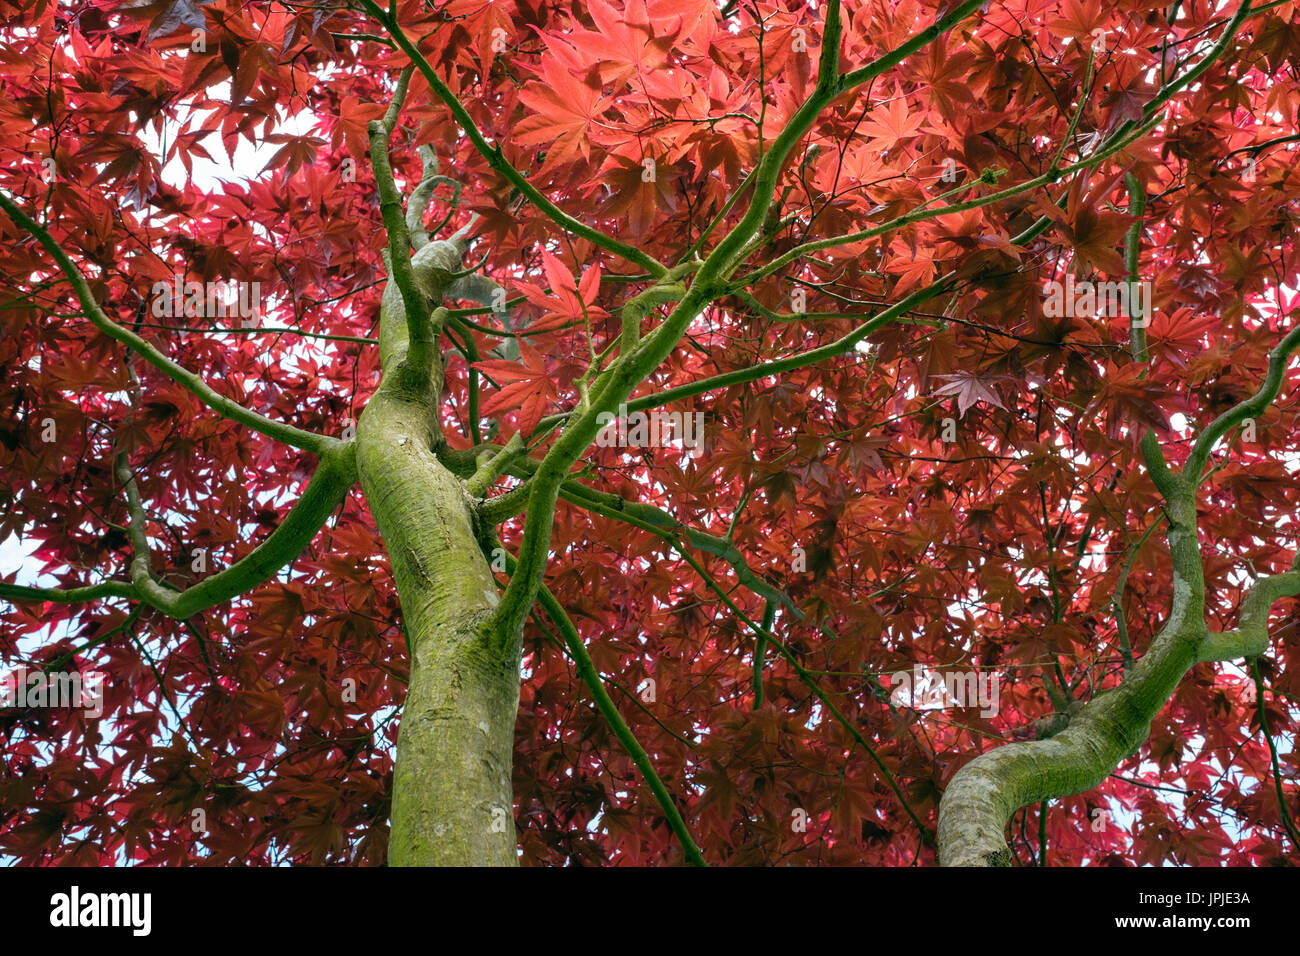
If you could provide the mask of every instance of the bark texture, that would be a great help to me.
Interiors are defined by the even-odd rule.
[[[1195,492],[1185,481],[1172,481],[1167,513],[1171,523],[1168,534],[1174,572],[1174,595],[1170,616],[1149,649],[1119,686],[1096,696],[1073,717],[1064,731],[1048,739],[1002,746],[984,754],[962,767],[950,782],[941,800],[938,827],[939,863],[948,866],[1010,866],[1012,858],[1003,835],[1008,820],[1017,809],[1028,804],[1075,794],[1095,787],[1148,737],[1150,725],[1193,663],[1205,638],[1203,573],[1195,523]]]
[[[392,865],[516,865],[517,861],[511,780],[511,763],[520,678],[518,646],[498,639],[492,624],[498,589],[474,529],[473,503],[462,482],[439,462],[436,452],[442,440],[436,412],[441,374],[435,357],[431,371],[408,365],[407,326],[401,295],[390,281],[381,311],[381,348],[385,379],[361,416],[357,429],[357,467],[359,478],[387,550],[399,594],[412,669],[397,748],[389,855]],[[420,292],[436,306],[459,260],[459,252],[451,243],[430,243],[412,261]]]
[[[1267,619],[1272,604],[1281,597],[1300,593],[1300,570],[1259,578],[1244,600],[1238,629],[1210,634],[1205,622],[1204,576],[1196,529],[1196,479],[1186,475],[1167,479],[1168,538],[1173,566],[1173,596],[1170,616],[1148,650],[1118,686],[1095,697],[1072,718],[1065,729],[1049,739],[1006,745],[985,753],[961,768],[946,788],[940,805],[938,829],[939,861],[944,866],[1010,866],[1013,860],[1004,838],[1005,825],[1020,807],[1089,790],[1101,783],[1123,760],[1135,753],[1150,734],[1150,725],[1195,663],[1258,655],[1268,648]]]

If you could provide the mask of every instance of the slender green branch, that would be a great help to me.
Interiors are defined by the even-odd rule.
[[[1300,837],[1287,805],[1283,786],[1279,759],[1275,741],[1269,730],[1264,686],[1257,657],[1250,660],[1250,667],[1253,677],[1256,694],[1257,709],[1261,731],[1267,744],[1270,754],[1271,765],[1280,817],[1286,831],[1291,838],[1293,849],[1300,850]]]
[[[928,27],[898,47],[879,57],[871,63],[845,74],[839,84],[841,90],[849,90],[876,78],[911,55],[933,42],[982,7],[986,0],[967,0],[967,2],[955,7]]]
[[[656,771],[648,754],[636,738],[605,689],[602,680],[575,627],[562,606],[544,585],[539,591],[540,603],[563,636],[580,675],[591,691],[597,707],[605,718],[647,783],[664,813],[669,826],[677,837],[689,862],[696,866],[707,866],[706,862],[670,794]]]
[[[1214,446],[1227,431],[1249,418],[1257,417],[1271,404],[1280,392],[1284,374],[1292,354],[1300,345],[1300,325],[1288,333],[1268,354],[1268,365],[1265,377],[1256,393],[1219,416],[1206,427],[1196,441],[1183,470],[1184,479],[1199,485],[1204,479],[1203,472]]]
[[[408,67],[400,74],[393,99],[383,119],[371,121],[368,128],[370,141],[370,157],[380,199],[380,208],[388,239],[388,263],[391,275],[399,290],[406,320],[406,362],[410,383],[417,388],[427,381],[432,372],[433,353],[436,348],[436,337],[430,313],[431,295],[419,287],[410,256],[411,241],[403,208],[402,196],[396,185],[388,152],[390,134],[394,126],[414,68]]]
[[[1259,607],[1272,592],[1300,587],[1300,573],[1263,579],[1249,593],[1236,636],[1209,636],[1205,623],[1205,582],[1196,524],[1196,490],[1210,448],[1222,433],[1261,404],[1256,399],[1275,396],[1280,386],[1285,357],[1296,344],[1287,340],[1270,354],[1269,374],[1257,397],[1226,414],[1197,439],[1192,457],[1179,475],[1170,474],[1154,432],[1143,435],[1142,450],[1155,485],[1166,497],[1167,534],[1173,570],[1173,600],[1168,618],[1146,653],[1114,688],[1096,695],[1073,716],[1067,728],[1047,739],[1004,745],[982,754],[961,768],[947,786],[939,808],[939,854],[943,865],[1007,865],[1011,858],[1003,836],[1005,824],[1019,807],[1086,791],[1104,780],[1125,758],[1137,752],[1150,733],[1150,724],[1171,697],[1188,670],[1199,661],[1252,646],[1266,626],[1267,610]],[[1197,66],[1165,89],[1179,89],[1204,71],[1227,47],[1249,11],[1249,0],[1239,8],[1221,39]]]
[[[1184,483],[1181,475],[1173,473],[1169,468],[1159,441],[1151,430],[1142,437],[1140,447],[1149,475],[1156,487],[1167,500],[1177,496],[1181,491]]]
[[[1166,497],[1167,534],[1173,571],[1173,599],[1168,619],[1143,656],[1116,687],[1096,695],[1074,715],[1065,729],[1049,738],[1000,746],[965,764],[949,782],[940,805],[938,836],[940,862],[945,865],[1007,865],[1012,859],[1003,836],[1005,825],[1019,807],[1086,791],[1103,781],[1125,758],[1137,752],[1150,733],[1150,724],[1178,687],[1187,671],[1204,657],[1250,644],[1266,626],[1267,611],[1255,606],[1283,584],[1259,582],[1248,596],[1237,640],[1209,636],[1204,620],[1205,594],[1204,572],[1196,525],[1196,490],[1210,447],[1225,430],[1250,411],[1229,414],[1217,436],[1209,430],[1198,438],[1187,467],[1177,476],[1170,474],[1154,432],[1143,435],[1142,450],[1155,485]],[[1193,69],[1165,89],[1179,89],[1204,72],[1226,48],[1250,10],[1248,0],[1236,12],[1222,38]],[[1284,363],[1275,348],[1267,380],[1260,394],[1277,395]]]
[[[696,549],[727,562],[736,574],[738,583],[764,598],[790,609],[796,615],[802,616],[794,602],[787,594],[758,575],[749,567],[743,555],[729,538],[712,535],[683,523],[667,512],[648,504],[627,500],[618,495],[593,489],[575,479],[562,482],[559,497],[571,504],[616,520],[624,521],[658,536],[679,549],[678,535]],[[528,483],[543,464],[531,458],[518,458],[510,464],[508,471],[524,480],[525,484],[495,498],[488,499],[480,508],[480,516],[493,526],[524,510],[531,490]],[[451,470],[464,473],[471,467],[467,454],[444,449],[441,455]]]
[[[56,658],[52,659],[43,665],[43,670],[48,673],[60,671],[64,666],[75,658],[94,648],[106,643],[124,631],[131,629],[143,611],[145,605],[136,603],[120,624],[89,639],[79,646]]]
[[[675,802],[657,772],[650,757],[622,716],[605,687],[604,682],[569,614],[544,584],[539,590],[539,602],[563,637],[580,677],[587,686],[597,707],[641,773],[664,813],[666,821],[676,836],[689,862],[696,866],[707,866],[706,860],[692,836]],[[517,558],[502,549],[505,556],[507,573],[513,575],[517,568]]]
[[[524,452],[525,448],[522,436],[519,432],[515,432],[507,443],[494,454],[485,454],[480,456],[480,464],[475,473],[468,479],[466,487],[470,495],[476,498],[484,497],[495,481],[515,459]]]
[[[659,306],[680,300],[686,294],[682,279],[701,266],[700,261],[690,261],[675,267],[660,280],[628,300],[620,312],[621,329],[619,341],[620,361],[630,361],[641,338],[641,320]]]
[[[1075,163],[1062,169],[1052,168],[1036,177],[987,195],[939,207],[922,207],[866,230],[806,242],[789,250],[770,262],[736,280],[733,287],[746,287],[772,274],[796,259],[813,252],[879,237],[905,226],[955,213],[990,206],[1038,188],[1050,185],[1064,176],[1087,169],[1117,153],[1150,131],[1161,119],[1160,114],[1155,114],[1137,127],[1114,134],[1109,141]],[[996,177],[986,170],[976,182],[996,182]]]
[[[952,288],[954,274],[951,273],[912,293],[896,304],[882,311],[837,340],[808,351],[708,377],[629,400],[626,404],[629,412],[659,407],[675,401],[805,367],[852,351],[855,346],[873,332]]]
[[[461,102],[402,29],[397,21],[372,0],[359,0],[362,7],[381,24],[424,77],[437,97],[444,103],[473,145],[495,171],[508,181],[554,222],[566,231],[586,239],[604,249],[640,266],[655,276],[662,276],[668,271],[666,267],[640,249],[617,240],[583,223],[564,212],[537,189],[504,156],[499,146],[489,143]]]
[[[606,516],[618,519],[658,536],[677,551],[733,613],[755,633],[755,662],[756,696],[761,703],[761,662],[766,646],[770,642],[794,669],[801,680],[868,753],[927,843],[933,844],[932,836],[911,808],[891,772],[876,752],[820,688],[811,674],[769,629],[777,603],[785,605],[801,621],[804,616],[787,594],[754,575],[730,541],[688,528],[658,509],[589,489],[574,482],[565,486],[565,498]],[[703,566],[690,555],[676,536],[677,531],[684,532],[693,545],[726,561],[732,566],[741,585],[767,599],[763,625],[758,625],[743,612]]]
[[[1224,35],[1194,67],[1168,83],[1144,106],[1142,119],[1126,121],[1087,156],[1063,169],[1059,167],[1059,154],[1046,172],[1027,181],[986,196],[938,208],[917,210],[891,221],[866,230],[804,243],[788,251],[773,261],[737,280],[740,284],[748,285],[778,270],[790,262],[810,252],[874,238],[909,224],[993,204],[1056,181],[1069,174],[1094,167],[1099,162],[1119,152],[1157,126],[1163,116],[1162,107],[1177,92],[1203,73],[1223,52],[1249,11],[1249,2],[1245,2],[1238,10]],[[981,4],[974,3],[955,9],[948,17],[958,16],[965,9],[968,13]],[[856,75],[852,73],[845,77],[846,81]]]
[[[385,132],[390,134],[396,128],[398,119],[408,91],[410,80],[414,72],[414,66],[408,66],[399,73],[395,87],[394,94],[380,122]]]
[[[4,193],[0,191],[0,206],[13,221],[35,237],[50,254],[71,284],[87,317],[102,333],[137,353],[164,375],[188,391],[206,405],[225,417],[268,437],[294,447],[320,455],[340,444],[339,440],[303,430],[282,422],[274,421],[217,393],[199,376],[168,358],[149,342],[110,319],[95,299],[87,281],[79,269],[47,230],[28,216]]]
[[[685,252],[680,260],[682,263],[693,260],[702,248],[708,237],[724,220],[735,204],[744,194],[752,182],[757,171],[755,166],[745,177],[739,185],[726,200],[714,218]]]
[[[1049,169],[1054,171],[1060,169],[1060,165],[1065,153],[1074,140],[1077,130],[1079,121],[1085,109],[1089,97],[1091,93],[1094,68],[1095,50],[1090,48],[1078,107],[1072,115],[1068,125],[1066,134],[1057,150]]]
[[[895,777],[878,753],[865,738],[854,723],[848,719],[816,682],[813,676],[798,660],[792,651],[772,632],[756,623],[735,604],[727,593],[699,563],[683,550],[682,555],[706,584],[733,613],[751,629],[756,639],[761,638],[777,650],[827,711],[867,753],[906,813],[916,826],[923,842],[931,846],[935,846],[935,838],[917,815],[899,786]]]
[[[110,580],[93,585],[67,589],[31,587],[0,582],[0,598],[11,601],[65,603],[76,603],[94,601],[105,597],[128,598],[135,597],[135,591],[129,582]]]
[[[763,675],[767,640],[763,634],[759,634],[755,641],[753,652],[752,677],[754,697],[753,710],[761,709],[764,699]],[[765,605],[761,627],[764,632],[770,632],[775,618],[776,605],[774,601],[768,600]]]
[[[839,0],[827,6],[817,82],[813,92],[795,112],[761,159],[754,182],[754,193],[743,217],[709,254],[683,298],[662,323],[642,340],[630,357],[624,357],[596,378],[583,414],[571,418],[546,455],[533,480],[520,554],[521,572],[513,576],[498,609],[496,623],[507,635],[520,631],[542,580],[554,518],[554,504],[571,465],[580,457],[597,435],[599,416],[617,407],[672,351],[691,322],[719,295],[730,272],[736,267],[735,258],[762,226],[784,164],[796,144],[805,136],[823,110],[845,88],[838,73],[842,28]],[[863,74],[864,80],[873,69],[883,69],[932,41],[962,18],[950,14],[925,31],[925,36],[910,39],[891,62],[889,54]],[[965,3],[963,17],[977,9],[978,2]],[[372,7],[374,0],[361,0]]]
[[[306,489],[278,527],[257,547],[227,568],[182,591],[175,590],[160,583],[154,577],[147,533],[147,521],[137,484],[124,454],[118,454],[116,465],[117,475],[126,492],[130,520],[128,534],[133,550],[130,571],[134,595],[174,618],[184,619],[260,585],[301,554],[356,481],[355,453],[352,445],[348,444],[323,456]]]

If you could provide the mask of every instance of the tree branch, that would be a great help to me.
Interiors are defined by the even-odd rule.
[[[1223,661],[1261,656],[1268,649],[1269,639],[1267,628],[1268,618],[1273,604],[1284,597],[1300,594],[1300,553],[1297,553],[1288,572],[1261,577],[1249,588],[1240,612],[1238,627],[1229,631],[1208,633],[1201,641],[1197,651],[1197,660],[1201,662]]]
[[[444,182],[452,185],[454,189],[454,197],[451,204],[454,210],[462,188],[459,182],[448,177],[439,175],[439,163],[435,152],[430,145],[421,145],[418,151],[422,161],[422,171],[421,180],[412,191],[408,199],[405,220],[412,247],[417,251],[429,242],[429,237],[424,225],[423,217],[432,199],[434,190],[439,183]]]
[[[110,580],[93,585],[67,589],[31,587],[0,582],[0,597],[10,601],[50,602],[55,603],[74,603],[94,601],[106,597],[131,598],[136,596],[134,588],[129,582]]]
[[[1285,830],[1292,840],[1293,848],[1300,851],[1300,834],[1293,821],[1285,800],[1279,759],[1276,744],[1269,730],[1263,680],[1261,675],[1257,658],[1250,661],[1250,666],[1256,690],[1257,711],[1261,730],[1268,747],[1280,817]]]
[[[400,73],[394,97],[383,119],[371,121],[368,126],[371,162],[380,199],[380,209],[388,240],[387,264],[391,275],[399,291],[406,321],[406,362],[411,385],[417,388],[427,383],[432,373],[433,354],[436,338],[430,312],[430,301],[440,301],[441,295],[431,298],[418,286],[410,255],[411,243],[401,194],[396,185],[388,153],[390,134],[395,125],[414,67],[408,67]]]
[[[96,301],[84,276],[47,230],[28,216],[4,193],[0,191],[0,206],[13,221],[35,237],[54,259],[72,286],[89,320],[104,334],[134,351],[169,378],[190,392],[202,402],[228,419],[244,425],[265,436],[319,456],[342,444],[338,439],[320,435],[269,419],[217,393],[198,376],[165,356],[149,342],[110,319]]]
[[[1271,351],[1268,374],[1257,395],[1221,416],[1198,437],[1191,457],[1180,474],[1170,474],[1154,432],[1144,434],[1141,447],[1153,480],[1166,499],[1167,536],[1173,569],[1173,598],[1169,617],[1143,657],[1126,673],[1119,686],[1096,695],[1073,716],[1068,727],[1049,739],[1005,745],[983,754],[961,768],[949,783],[939,807],[939,854],[942,865],[1009,865],[1012,859],[1002,835],[1007,822],[1019,807],[1088,790],[1103,781],[1123,759],[1135,753],[1149,736],[1151,720],[1162,710],[1189,669],[1199,661],[1258,646],[1273,596],[1300,592],[1300,574],[1293,572],[1260,580],[1248,596],[1238,630],[1222,635],[1209,636],[1204,619],[1205,601],[1204,573],[1196,528],[1197,492],[1204,464],[1215,441],[1233,424],[1266,407],[1279,391],[1286,358],[1300,341],[1300,328]],[[1226,48],[1250,10],[1248,0],[1236,12],[1222,38],[1195,68],[1165,88],[1174,91],[1201,74]],[[1136,240],[1127,248],[1131,270]]]
[[[487,161],[491,167],[508,181],[554,222],[566,231],[591,241],[597,246],[636,264],[657,277],[666,274],[667,268],[640,249],[616,240],[568,215],[541,193],[504,157],[499,146],[489,144],[463,105],[424,56],[406,35],[396,20],[383,10],[372,0],[359,0],[360,4],[381,24],[424,77],[434,92],[449,110],[476,149]]]
[[[166,587],[154,578],[147,534],[147,521],[136,482],[125,455],[119,453],[116,464],[117,475],[126,492],[130,519],[128,533],[134,553],[130,565],[133,595],[174,618],[184,619],[260,585],[301,554],[345,496],[357,477],[354,446],[350,443],[324,455],[302,495],[275,530],[251,552],[227,568],[182,591]]]
[[[986,206],[1056,181],[1069,174],[1092,167],[1126,147],[1156,126],[1161,117],[1161,108],[1177,92],[1203,73],[1221,54],[1249,12],[1249,2],[1245,2],[1238,10],[1224,35],[1194,67],[1163,86],[1144,107],[1141,119],[1126,121],[1087,156],[1064,168],[1058,166],[1070,133],[1046,173],[987,196],[933,209],[919,209],[867,230],[802,243],[766,265],[742,277],[738,282],[748,286],[803,255],[824,249],[878,237],[903,226],[949,214]],[[875,63],[846,75],[842,81],[846,88],[874,77],[877,64],[886,60],[885,69],[895,64],[892,53]],[[947,21],[945,30],[977,8],[980,3],[969,3],[958,8],[905,46],[915,43]],[[987,169],[979,179],[985,182],[990,181]],[[1092,59],[1090,55],[1087,76],[1091,77]],[[1071,122],[1072,130],[1078,119],[1077,111]],[[1145,202],[1134,213],[1140,216]]]
[[[1230,429],[1247,419],[1258,416],[1270,405],[1280,392],[1283,377],[1291,355],[1300,345],[1300,325],[1289,332],[1268,354],[1268,365],[1265,377],[1256,393],[1219,416],[1204,429],[1196,441],[1183,470],[1184,478],[1198,485],[1204,480],[1204,469],[1215,444]]]
[[[787,157],[825,108],[845,88],[839,81],[838,66],[841,36],[840,3],[836,0],[827,6],[817,82],[814,91],[797,110],[760,161],[754,183],[754,193],[742,219],[706,257],[685,295],[658,328],[645,337],[633,352],[596,377],[583,413],[569,421],[546,455],[534,477],[519,556],[521,570],[511,578],[494,621],[508,639],[520,631],[542,581],[554,519],[554,504],[569,470],[599,432],[598,416],[617,407],[671,352],[691,322],[718,296],[736,265],[735,257],[761,228]],[[896,60],[887,55],[867,70],[884,68],[932,41],[980,5],[973,0],[959,8],[964,14],[952,13],[903,45]],[[374,0],[361,0],[372,7]]]
[[[601,678],[578,632],[563,607],[546,586],[539,589],[539,601],[563,636],[580,675],[590,690],[597,707],[641,773],[664,813],[669,826],[673,831],[682,847],[688,861],[699,867],[707,866],[707,862],[693,838],[674,801],[654,767],[651,759],[621,715],[604,686]]]

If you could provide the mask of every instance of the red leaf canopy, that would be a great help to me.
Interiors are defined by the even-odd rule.
[[[994,2],[830,101],[771,181],[745,181],[816,89],[822,14],[803,2],[402,0],[395,19],[464,108],[457,117],[417,71],[392,138],[395,176],[408,191],[421,180],[420,145],[440,162],[427,227],[470,231],[466,263],[506,289],[508,311],[461,298],[447,336],[442,429],[452,450],[520,433],[541,453],[582,400],[588,366],[618,340],[621,310],[645,281],[642,267],[570,230],[513,186],[465,132],[466,122],[563,212],[670,264],[711,251],[763,188],[773,203],[731,279],[631,398],[634,408],[703,413],[703,448],[591,446],[572,477],[604,497],[560,501],[545,578],[711,864],[931,864],[938,800],[960,766],[1114,686],[1162,625],[1174,594],[1159,497],[1137,445],[1150,432],[1179,467],[1207,424],[1260,387],[1271,350],[1296,322],[1300,17],[1294,3],[1268,4],[1232,27],[1221,3]],[[409,59],[373,16],[343,4],[37,2],[0,4],[0,188],[67,251],[107,315],[244,407],[308,432],[346,438],[379,380],[377,332],[386,240],[366,139]],[[305,551],[262,586],[180,621],[113,593],[89,601],[13,600],[0,606],[0,675],[57,669],[106,673],[102,715],[37,706],[0,708],[0,859],[25,863],[383,863],[408,657],[386,554],[360,489],[353,489]],[[124,454],[143,503],[156,575],[182,590],[234,564],[278,528],[311,473],[313,457],[223,417],[90,323],[46,246],[0,215],[0,573],[8,587],[79,588],[129,576],[128,505],[114,457]],[[1239,662],[1195,665],[1134,755],[1098,788],[1050,803],[1042,849],[1037,805],[1016,815],[1007,836],[1021,863],[1270,865],[1297,859],[1284,814],[1298,815],[1294,748],[1300,676],[1294,600],[1279,601],[1260,669],[1267,740],[1253,678]],[[514,822],[525,864],[681,863],[684,851],[548,620],[527,623],[514,763]],[[1216,449],[1198,502],[1209,628],[1232,629],[1253,579],[1286,569],[1297,543],[1298,388],[1287,371],[1277,400]],[[840,68],[846,76],[907,41],[956,5],[921,0],[845,3]],[[1154,312],[1144,363],[1134,356],[1128,317],[1101,308],[1048,317],[1042,289],[1069,271],[1081,280],[1150,282]],[[235,282],[261,289],[253,320],[156,314],[157,284]],[[998,705],[925,706],[898,691],[912,669],[997,676]],[[613,496],[657,509],[660,520],[633,519]],[[522,515],[501,529],[508,551],[518,547]],[[668,312],[655,304],[642,317],[648,333]],[[1205,57],[1204,71],[1162,96]]]

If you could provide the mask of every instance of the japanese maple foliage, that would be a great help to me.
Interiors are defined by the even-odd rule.
[[[1137,444],[1151,430],[1177,465],[1206,424],[1260,387],[1271,350],[1296,323],[1300,13],[1295,2],[1260,4],[1199,75],[1176,86],[1224,34],[1236,4],[994,0],[869,82],[835,97],[790,154],[758,242],[628,406],[703,413],[703,447],[591,447],[574,478],[597,492],[656,507],[676,523],[653,525],[605,502],[560,501],[546,578],[709,864],[933,864],[937,804],[954,771],[983,751],[1040,735],[1053,717],[1115,685],[1165,620],[1173,583],[1158,494]],[[0,188],[67,251],[107,315],[244,407],[307,431],[346,439],[379,380],[377,330],[386,243],[366,137],[411,61],[368,9],[338,2],[0,2]],[[7,601],[0,613],[0,675],[22,667],[104,672],[104,714],[40,707],[0,709],[0,857],[21,863],[383,863],[408,655],[384,545],[356,488],[305,551],[267,583],[182,621],[127,598]],[[709,252],[748,209],[754,167],[814,91],[826,4],[686,0],[406,0],[395,18],[499,155],[567,214],[668,265]],[[145,505],[155,573],[182,590],[265,542],[303,490],[315,458],[221,416],[89,322],[47,247],[0,215],[0,540],[9,538],[8,584],[74,589],[127,575],[129,507],[113,459],[125,453]],[[421,145],[438,157],[429,235],[470,229],[465,264],[506,289],[508,312],[463,299],[446,334],[443,430],[453,451],[521,435],[545,452],[558,416],[580,405],[592,360],[618,341],[620,310],[646,278],[642,266],[565,229],[507,180],[417,70],[391,140],[394,172],[408,192],[422,179]],[[1007,835],[1021,863],[1280,865],[1296,861],[1300,641],[1290,598],[1277,602],[1259,684],[1242,664],[1197,664],[1150,728],[1149,739],[1100,788],[1017,813]],[[527,864],[680,864],[684,850],[544,613],[527,624],[513,774],[517,839]],[[1287,568],[1300,541],[1298,382],[1288,371],[1278,401],[1217,451],[1199,502],[1210,628],[1231,629],[1250,581]],[[957,5],[927,0],[846,2],[840,68],[848,73],[895,49]],[[1153,310],[1141,361],[1126,317],[1089,307],[1050,317],[1043,284],[1073,278],[1150,282]],[[253,321],[157,315],[155,286],[180,282],[259,284],[262,305]],[[998,675],[999,705],[925,709],[898,695],[896,675],[916,667]],[[1160,120],[1104,158],[1083,162],[1149,113],[1171,82]],[[913,306],[834,346],[910,295]],[[500,529],[506,551],[518,549],[522,517]],[[899,220],[879,234],[804,248]]]

